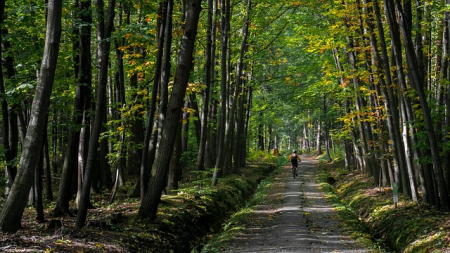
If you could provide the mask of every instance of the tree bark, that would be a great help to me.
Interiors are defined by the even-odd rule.
[[[168,106],[167,115],[162,131],[162,137],[157,155],[153,165],[152,176],[149,182],[148,188],[141,202],[138,215],[141,219],[146,218],[155,219],[163,188],[166,180],[171,157],[176,136],[176,132],[179,122],[182,107],[190,74],[193,64],[193,55],[199,17],[201,9],[201,0],[188,0],[187,4],[185,29],[182,36],[181,45],[178,57],[178,62],[175,75],[174,86]]]
[[[21,227],[21,218],[26,205],[26,199],[34,178],[34,170],[37,163],[43,140],[44,127],[54,79],[55,76],[61,33],[62,0],[50,0],[48,4],[48,17],[45,46],[38,84],[32,106],[31,113],[31,117],[19,165],[18,173],[9,195],[3,207],[0,217],[0,229],[4,232],[15,232]]]
[[[245,82],[244,83],[245,78],[244,76],[245,74],[244,69],[245,63],[244,63],[246,55],[248,48],[248,39],[249,35],[250,19],[252,4],[252,0],[247,0],[247,4],[246,17],[242,31],[242,39],[241,43],[240,50],[236,72],[236,93],[237,95],[234,100],[234,107],[238,107],[237,111],[236,136],[234,150],[234,168],[236,169],[243,166],[242,159],[244,159],[244,165],[245,163],[245,158],[241,158],[242,150],[246,148],[245,142],[244,129],[244,121],[245,123],[243,105],[244,107],[243,99],[245,96],[244,88]],[[232,118],[230,124],[234,124],[234,120]]]
[[[180,162],[180,158],[182,153],[181,144],[181,129],[182,129],[181,125],[178,125],[174,147],[171,158],[168,175],[167,186],[165,190],[166,194],[175,194],[174,190],[178,190],[178,183],[180,176],[182,173],[182,165]]]
[[[158,13],[159,13],[158,24],[157,23],[158,31],[157,42],[158,48],[155,66],[154,82],[153,82],[151,102],[150,103],[150,107],[147,111],[147,117],[148,119],[145,132],[144,139],[144,143],[142,152],[142,156],[140,170],[140,176],[139,187],[140,196],[142,199],[146,190],[148,179],[151,171],[152,163],[148,162],[149,154],[149,150],[150,142],[152,135],[152,131],[154,124],[154,118],[156,110],[156,103],[159,87],[159,77],[161,72],[161,68],[164,44],[165,16],[166,18],[165,4],[160,2]]]
[[[415,91],[417,92],[424,117],[427,134],[433,160],[433,167],[439,190],[442,211],[450,211],[450,201],[444,179],[441,160],[440,159],[439,150],[435,132],[433,127],[433,123],[425,92],[424,91],[424,84],[423,79],[419,74],[418,64],[417,59],[412,42],[410,30],[404,13],[402,4],[397,0],[394,3],[396,4],[401,31],[405,47],[407,62],[410,74],[412,78],[412,84]]]
[[[115,0],[109,0],[106,24],[104,24],[104,17],[100,15],[98,17],[99,26],[104,28],[104,35],[100,43],[98,55],[101,59],[101,64],[99,67],[99,75],[97,87],[97,95],[95,111],[95,120],[92,129],[86,166],[83,178],[83,184],[76,222],[76,228],[80,229],[84,226],[86,219],[88,206],[89,206],[90,189],[92,180],[93,171],[95,167],[97,150],[99,141],[100,133],[102,129],[103,115],[106,111],[105,107],[106,105],[106,97],[107,75],[109,60],[110,47],[111,45],[109,41],[112,32],[114,17]],[[96,4],[97,8],[103,8],[103,0],[96,0]]]
[[[8,103],[5,96],[6,92],[4,81],[3,68],[3,64],[0,63],[0,96],[2,97],[1,101],[2,121],[2,131],[3,135],[2,142],[4,150],[5,155],[6,169],[6,173],[8,177],[7,186],[6,192],[8,193],[17,173],[17,168],[10,163],[15,157],[11,148],[13,144],[10,145],[10,125],[10,116],[8,110]],[[4,10],[6,1],[2,1],[0,4],[0,28],[4,20]],[[2,35],[6,29],[2,29],[0,32],[0,41],[3,45]],[[2,46],[0,46],[0,57],[3,58]],[[9,63],[8,59],[13,59],[10,57],[6,57]],[[7,48],[7,44],[5,44],[5,48]],[[4,41],[8,43],[10,42]],[[7,67],[8,70],[8,64]]]
[[[79,66],[77,66],[75,75],[78,75],[78,81],[76,89],[74,107],[72,118],[72,123],[77,127],[69,129],[69,134],[67,147],[56,204],[53,212],[53,216],[70,215],[69,206],[69,202],[73,192],[71,189],[75,186],[77,181],[73,181],[73,175],[77,173],[78,155],[79,150],[81,126],[89,108],[86,107],[90,104],[90,97],[92,81],[91,54],[90,40],[91,30],[90,26],[82,26],[79,30],[79,46],[76,48],[80,51],[77,53]],[[79,4],[79,14],[77,17],[84,22],[89,23],[93,22],[90,10],[90,1],[81,1]]]
[[[215,13],[214,12],[214,7],[213,0],[208,0],[208,22],[206,42],[205,63],[205,85],[206,87],[204,91],[203,101],[203,105],[201,121],[200,139],[199,143],[197,161],[197,169],[201,171],[205,169],[205,154],[207,138],[208,126],[209,119],[208,121],[210,102],[211,88],[213,85],[214,81],[211,77],[213,76],[213,63],[214,55],[212,54],[213,50],[213,43],[212,39],[215,38],[214,22],[213,21]]]
[[[217,155],[215,163],[215,169],[213,177],[213,185],[217,184],[218,178],[222,177],[223,170],[223,166],[225,161],[225,154],[226,148],[225,143],[225,139],[227,112],[227,108],[228,74],[228,45],[230,26],[230,1],[228,0],[222,0],[221,28],[220,27],[221,35],[221,79],[220,100],[221,98],[219,115],[218,128]]]

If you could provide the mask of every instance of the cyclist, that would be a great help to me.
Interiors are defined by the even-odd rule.
[[[292,166],[291,170],[294,170],[295,168],[295,175],[298,176],[298,162],[301,162],[301,160],[296,151],[297,150],[293,150],[292,154],[289,155],[288,160],[291,162]]]

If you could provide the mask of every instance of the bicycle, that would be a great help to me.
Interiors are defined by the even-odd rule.
[[[294,165],[292,165],[291,171],[293,175],[294,180],[297,175],[298,177],[298,167]]]

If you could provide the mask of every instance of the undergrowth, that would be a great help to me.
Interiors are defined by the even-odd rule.
[[[341,217],[346,223],[353,236],[363,241],[368,245],[379,250],[389,248],[395,252],[448,252],[450,248],[450,220],[447,214],[439,211],[432,207],[411,202],[403,196],[399,195],[399,202],[396,208],[393,203],[392,190],[388,187],[375,187],[367,176],[345,170],[343,162],[338,161],[330,164],[321,162],[319,169],[319,179],[324,189],[338,210]]]

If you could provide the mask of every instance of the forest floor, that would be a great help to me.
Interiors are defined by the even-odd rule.
[[[237,210],[250,198],[257,187],[259,182],[274,170],[275,157],[269,162],[265,161],[261,164],[251,165],[239,171],[239,175],[234,175],[221,179],[217,187],[211,186],[211,172],[204,172],[201,179],[191,175],[188,177],[197,178],[186,185],[182,184],[178,193],[163,196],[158,207],[157,220],[142,220],[137,218],[140,203],[139,199],[130,197],[129,189],[124,188],[119,191],[114,203],[109,204],[109,193],[97,194],[92,194],[91,202],[95,208],[89,210],[86,225],[83,229],[75,229],[76,213],[73,209],[74,216],[57,218],[49,216],[53,209],[54,202],[49,202],[45,204],[46,221],[39,223],[35,220],[36,213],[33,206],[29,206],[25,209],[22,219],[21,229],[15,233],[0,233],[0,252],[144,252],[159,253],[174,252],[187,253],[205,243],[207,236],[220,230],[222,224],[231,214]]]

